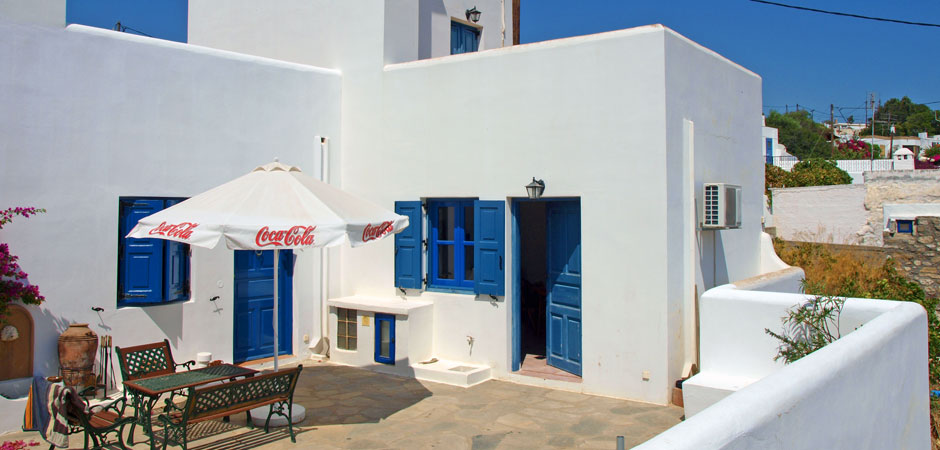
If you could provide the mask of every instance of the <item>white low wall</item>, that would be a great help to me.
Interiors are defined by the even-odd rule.
[[[843,244],[856,244],[865,232],[864,228],[868,221],[865,205],[866,189],[864,185],[846,185],[822,186],[772,189],[772,207],[773,221],[778,237],[789,240]]]
[[[804,295],[739,290],[733,286],[724,286],[707,291],[701,298],[702,373],[716,372],[760,379],[636,448],[647,449],[735,449],[744,448],[817,449],[821,448],[926,449],[930,447],[927,359],[926,313],[916,303],[863,299],[847,299],[842,316],[841,339],[789,365],[773,361],[778,342],[764,332],[764,328],[779,329],[786,309],[804,301]]]

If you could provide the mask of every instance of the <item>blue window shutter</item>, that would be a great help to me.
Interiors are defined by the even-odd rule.
[[[451,24],[451,54],[459,54],[478,51],[480,31],[475,27],[452,21]]]
[[[422,289],[423,285],[422,280],[421,260],[422,250],[422,209],[420,201],[397,201],[395,205],[395,213],[409,217],[409,226],[395,236],[395,286],[401,288]]]
[[[474,242],[475,279],[474,292],[478,294],[487,294],[497,296],[504,296],[505,270],[504,258],[505,240],[505,201],[484,201],[476,200],[474,204]]]
[[[165,280],[164,292],[166,293],[166,300],[171,301],[182,300],[188,298],[189,278],[189,245],[169,240],[163,241],[164,249],[164,265],[163,272]],[[169,199],[165,201],[165,207],[167,208],[180,202],[182,200]]]
[[[155,303],[163,300],[163,287],[164,245],[162,240],[156,239],[123,238],[137,223],[140,219],[163,209],[164,205],[164,200],[152,200],[138,199],[136,200],[122,200],[120,210],[120,255],[119,267],[121,286],[118,299],[123,303],[129,304],[138,303]]]

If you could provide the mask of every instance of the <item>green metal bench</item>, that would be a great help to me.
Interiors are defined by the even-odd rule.
[[[196,363],[192,360],[177,364],[173,357],[168,340],[160,342],[129,347],[115,347],[115,352],[117,353],[122,377],[125,381],[154,376],[170,374],[174,373],[178,367],[182,366],[189,370]]]
[[[193,387],[188,388],[187,401],[181,409],[168,400],[166,404],[166,412],[157,417],[164,426],[163,450],[170,444],[187,449],[187,426],[200,422],[221,418],[242,412],[246,413],[249,428],[253,428],[249,410],[259,407],[270,405],[264,429],[267,434],[271,417],[275,414],[286,418],[292,443],[296,441],[291,421],[294,390],[303,366],[259,375],[250,378],[197,388]]]

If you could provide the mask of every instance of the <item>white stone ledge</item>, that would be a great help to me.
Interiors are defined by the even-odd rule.
[[[421,300],[404,300],[398,297],[347,296],[326,301],[329,306],[375,312],[400,315],[407,315],[413,310],[433,306],[432,302]]]

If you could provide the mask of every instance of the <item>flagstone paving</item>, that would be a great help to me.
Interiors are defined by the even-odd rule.
[[[190,450],[283,449],[433,449],[616,448],[616,435],[624,436],[628,448],[643,442],[679,422],[683,412],[681,408],[660,406],[542,388],[492,380],[470,388],[463,388],[399,377],[323,362],[306,362],[295,393],[295,402],[307,408],[306,419],[296,428],[297,444],[291,444],[286,428],[276,428],[266,435],[262,430],[245,428],[245,414],[232,417],[230,423],[211,421],[198,424],[190,433]],[[38,433],[14,433],[0,436],[0,441],[23,439],[40,440]],[[82,448],[82,436],[76,434],[70,441],[72,448]],[[135,444],[133,449],[147,449],[149,444]],[[134,440],[143,438],[138,431]]]

